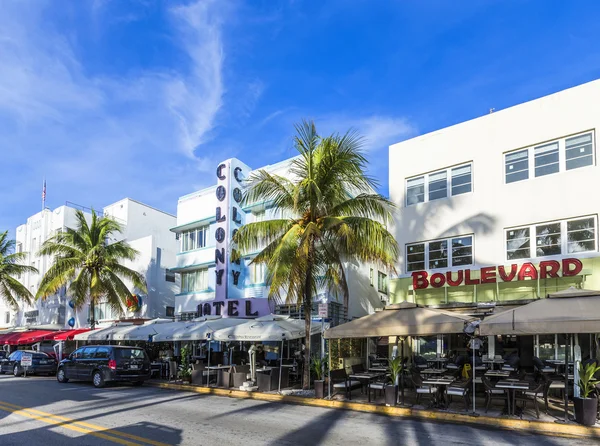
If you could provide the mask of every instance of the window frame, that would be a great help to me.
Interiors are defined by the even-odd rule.
[[[504,230],[504,259],[509,262],[521,261],[529,259],[545,258],[558,256],[575,255],[581,253],[591,253],[599,251],[598,222],[598,214],[593,214],[557,220],[554,220],[506,228]],[[572,252],[568,252],[569,243],[568,236],[568,223],[586,219],[592,219],[594,223],[594,247],[592,250]],[[561,252],[557,254],[537,255],[537,227],[545,225],[552,225],[555,224],[560,224],[560,240]],[[529,229],[529,256],[520,258],[509,259],[507,246],[508,240],[507,235],[509,231],[521,230],[522,229]]]
[[[198,249],[203,249],[208,247],[208,236],[210,233],[210,225],[202,225],[179,233],[179,253],[183,253],[192,251]],[[203,246],[200,246],[200,234],[202,234]],[[188,244],[191,242],[191,237],[190,237],[193,232],[193,241],[192,245]],[[183,246],[187,243],[187,247]]]
[[[595,129],[590,129],[538,143],[504,152],[503,157],[504,184],[511,184],[567,172],[570,171],[575,171],[579,169],[592,167],[596,165],[596,146]],[[584,166],[567,169],[567,153],[566,142],[571,139],[584,136],[589,134],[591,135],[592,153],[592,163]],[[558,171],[540,175],[536,175],[536,149],[550,146],[557,143],[558,149]],[[523,179],[507,182],[507,176],[508,174],[506,157],[523,151],[527,151],[527,167],[528,177]]]
[[[473,193],[474,189],[474,182],[473,161],[470,161],[458,164],[426,173],[405,178],[404,185],[404,191],[405,197],[404,201],[405,207],[408,207],[424,203],[432,202],[466,194]],[[469,166],[470,170],[470,191],[456,194],[453,194],[452,178],[453,178],[452,171]],[[440,173],[444,173],[446,177],[446,196],[430,200],[430,177]],[[418,179],[423,178],[423,200],[425,201],[408,204],[408,185],[409,181]]]
[[[379,271],[378,270],[377,281],[377,288],[378,292],[385,294],[388,294],[388,275],[383,272]]]
[[[405,268],[406,274],[410,274],[415,271],[424,271],[447,270],[455,268],[463,268],[471,266],[475,264],[475,236],[475,233],[465,234],[455,236],[412,243],[405,244]],[[452,252],[453,248],[453,240],[464,238],[469,237],[471,238],[471,263],[468,264],[454,265]],[[431,243],[438,243],[446,241],[447,251],[447,265],[445,266],[433,268],[429,267],[429,247]],[[423,254],[424,258],[423,262],[425,267],[422,269],[409,270],[408,257],[408,247],[417,245],[424,245],[424,249]],[[456,256],[460,258],[465,256]]]
[[[209,284],[209,280],[208,273],[209,268],[198,268],[200,269],[195,269],[191,271],[183,272],[181,273],[180,294],[187,293],[194,293],[206,291],[210,288]],[[205,274],[205,287],[201,289],[189,289],[189,285],[188,281],[187,276],[191,274],[197,274],[199,273]]]

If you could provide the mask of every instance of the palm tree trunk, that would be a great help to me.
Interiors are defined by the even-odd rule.
[[[310,385],[311,335],[312,303],[312,275],[313,261],[314,243],[311,236],[308,258],[305,282],[303,301],[304,308],[305,330],[306,335],[305,340],[304,364],[303,377],[303,389],[308,390]]]
[[[92,297],[90,300],[90,324],[91,330],[94,330],[95,328],[95,299]]]

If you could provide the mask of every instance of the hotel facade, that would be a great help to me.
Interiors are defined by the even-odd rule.
[[[204,315],[251,318],[272,313],[280,313],[301,316],[302,309],[292,303],[276,305],[269,301],[265,266],[250,263],[257,252],[240,257],[231,239],[243,224],[278,218],[287,218],[269,202],[262,202],[243,205],[242,199],[245,188],[245,181],[252,173],[252,168],[235,158],[220,162],[215,168],[215,185],[184,196],[178,200],[177,213],[177,225],[171,229],[178,235],[179,247],[176,262],[170,270],[181,275],[181,287],[175,302],[175,313],[181,319],[188,319]],[[387,274],[371,265],[349,263],[345,265],[350,290],[348,310],[343,307],[343,299],[322,291],[315,297],[314,316],[317,303],[328,303],[328,317],[335,323],[368,314],[387,303]],[[290,178],[289,168],[293,158],[261,168],[272,174]]]
[[[389,150],[389,183],[391,200],[399,207],[393,231],[402,252],[399,262],[398,275],[390,281],[390,300],[395,303],[405,301],[477,315],[497,312],[570,287],[600,290],[600,256],[598,252],[598,215],[600,211],[600,172],[597,161],[596,130],[600,128],[600,81],[595,81],[392,145]],[[533,351],[539,357],[560,356],[561,336],[552,337],[532,337]],[[581,336],[574,342],[579,342],[584,352],[591,347],[591,337]]]

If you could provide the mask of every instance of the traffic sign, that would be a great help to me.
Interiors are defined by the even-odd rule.
[[[21,367],[31,367],[32,365],[32,354],[30,353],[23,353],[21,357],[21,359],[20,363]]]
[[[325,304],[319,304],[318,307],[318,316],[322,318],[324,318],[328,317],[328,306],[325,302]]]

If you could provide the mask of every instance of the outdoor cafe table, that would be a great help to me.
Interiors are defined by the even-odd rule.
[[[486,377],[507,378],[511,375],[509,371],[495,370],[488,370],[485,374]]]
[[[437,369],[427,368],[429,369],[424,369],[419,372],[423,375],[441,375],[447,372],[447,369]]]
[[[505,361],[504,359],[487,359],[481,361],[486,364],[490,364],[493,371],[495,363],[496,364],[502,365],[506,362]]]
[[[361,382],[361,387],[365,387],[364,381],[366,382],[368,398],[368,402],[370,402],[370,393],[368,390],[368,386],[371,382],[371,381],[380,377],[385,376],[385,373],[377,372],[364,372],[360,373],[355,373],[348,375],[348,379],[355,379]]]
[[[516,392],[529,390],[531,384],[525,381],[501,380],[494,386],[498,389],[503,389],[507,391],[509,395],[508,408],[508,415],[515,415],[516,401]],[[512,394],[512,404],[511,401],[511,392]]]
[[[217,371],[217,386],[222,385],[224,382],[224,377],[223,372],[230,369],[230,368],[235,365],[219,365],[215,366],[209,366],[205,368],[210,371],[213,370]],[[210,378],[209,381],[210,383]]]
[[[424,385],[429,385],[434,387],[435,391],[433,394],[433,402],[432,406],[434,407],[443,409],[446,408],[446,404],[444,396],[445,387],[450,385],[454,380],[454,378],[435,377],[437,378],[433,378],[425,379],[422,381]]]
[[[430,363],[434,364],[437,368],[442,368],[442,365],[448,361],[448,359],[446,358],[436,358],[427,359],[427,362]]]

